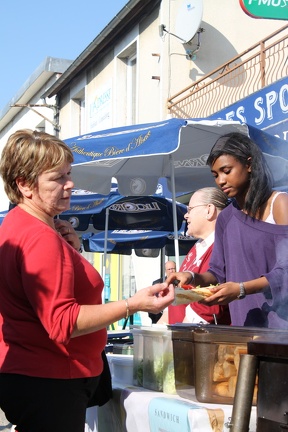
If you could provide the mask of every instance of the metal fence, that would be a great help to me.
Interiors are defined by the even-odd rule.
[[[207,117],[220,110],[250,95],[268,85],[288,75],[288,24],[261,41],[219,67],[168,99],[168,109],[172,117],[187,118]]]

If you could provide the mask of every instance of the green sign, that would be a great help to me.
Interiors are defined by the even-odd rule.
[[[288,0],[239,0],[241,8],[243,9],[245,13],[254,18],[277,19],[288,20]]]

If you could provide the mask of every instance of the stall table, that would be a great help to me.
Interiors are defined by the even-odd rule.
[[[148,390],[144,388],[130,385],[117,384],[113,382],[113,399],[102,407],[98,408],[98,429],[93,430],[100,432],[181,432],[222,432],[230,430],[229,425],[232,413],[233,406],[204,403],[198,402],[196,398],[192,400],[182,398],[177,395],[171,395]],[[256,432],[256,407],[253,405],[250,419],[249,432]]]

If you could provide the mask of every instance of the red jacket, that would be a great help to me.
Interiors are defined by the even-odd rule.
[[[229,310],[228,306],[217,306],[219,305],[209,306],[196,302],[190,304],[190,307],[200,316],[205,320],[210,323],[215,323],[214,318],[214,313],[218,324],[225,324],[229,325],[231,322],[230,317]],[[187,271],[187,270],[199,273],[203,273],[207,271],[209,267],[209,263],[213,247],[213,243],[205,252],[197,264],[194,264],[196,257],[196,245],[193,245],[189,252],[185,258],[181,266],[179,271]],[[172,324],[182,322],[185,316],[185,310],[187,305],[182,305],[174,306],[170,305],[168,308],[168,318],[169,324]]]
[[[78,378],[96,376],[102,372],[103,366],[101,355],[107,340],[106,328],[86,335],[71,338],[81,304],[100,304],[103,285],[102,278],[92,265],[76,251],[54,230],[46,224],[17,207],[8,213],[0,228],[0,312],[3,318],[2,333],[3,339],[0,343],[0,364],[1,372],[13,373],[46,378]]]

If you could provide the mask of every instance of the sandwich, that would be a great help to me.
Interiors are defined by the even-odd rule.
[[[188,304],[193,302],[197,302],[209,297],[214,294],[210,291],[209,287],[197,287],[192,289],[188,289],[185,287],[176,287],[175,290],[175,299],[174,304],[178,305],[181,304]],[[212,285],[211,288],[213,287]]]

